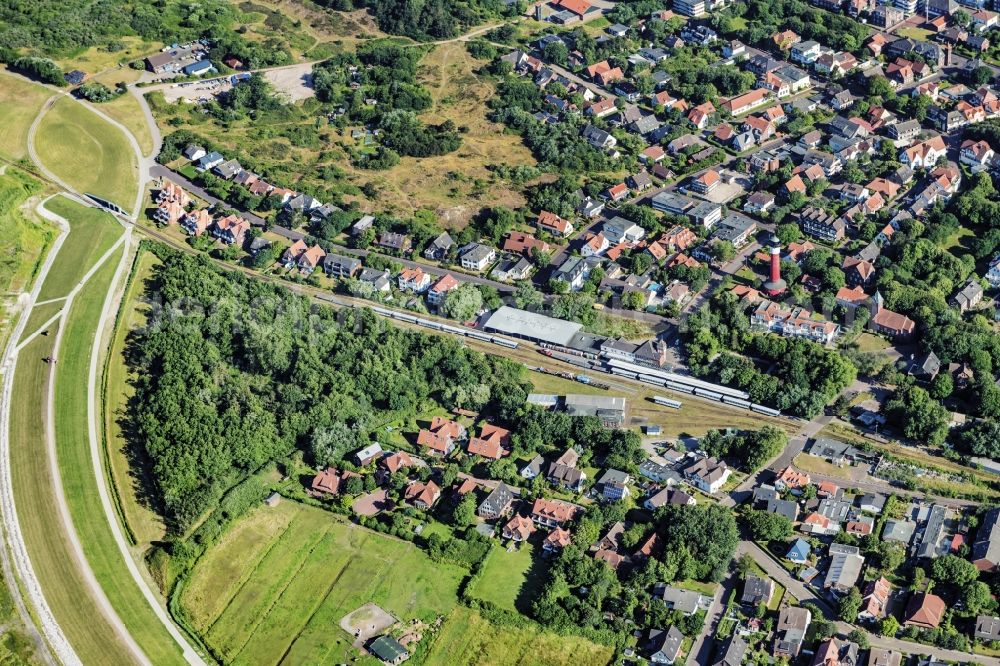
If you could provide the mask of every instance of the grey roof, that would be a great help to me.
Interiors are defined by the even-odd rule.
[[[478,508],[478,511],[488,510],[495,513],[499,513],[513,501],[513,496],[508,486],[501,482],[484,500]]]
[[[613,483],[622,484],[626,484],[630,478],[629,473],[614,469],[607,469],[602,475],[598,481],[601,484]]]
[[[845,589],[854,585],[858,579],[864,562],[864,557],[860,555],[857,547],[840,544],[833,544],[830,546],[831,562],[824,583],[824,587],[832,587]]]
[[[917,557],[932,558],[937,557],[940,553],[942,538],[944,534],[945,520],[947,513],[946,507],[942,505],[934,504],[931,509],[924,527],[924,531],[917,548]]]
[[[973,544],[971,554],[972,561],[983,560],[994,565],[1000,564],[1000,509],[994,507],[985,513],[976,535],[976,540]]]
[[[989,641],[1000,640],[1000,618],[992,616],[981,615],[977,617],[975,628],[975,638],[982,640]]]
[[[798,516],[798,505],[793,501],[778,499],[768,499],[766,507],[766,511],[772,513],[784,516],[791,521],[795,521]]]
[[[568,345],[573,336],[582,329],[582,324],[558,319],[535,313],[506,306],[501,307],[492,314],[484,325],[484,329],[564,346]]]
[[[541,468],[544,463],[543,457],[539,454],[534,457],[526,466],[521,469],[522,473],[528,471],[537,476],[541,473]]]
[[[753,575],[749,575],[744,584],[744,589],[741,598],[741,603],[755,605],[761,603],[767,603],[770,599],[774,592],[774,582],[769,578],[763,578]]]
[[[650,639],[647,648],[651,655],[660,655],[670,663],[674,662],[678,656],[685,636],[672,624],[666,631],[656,630],[650,630]]]
[[[866,506],[871,508],[867,509],[876,512],[880,512],[884,506],[887,498],[883,495],[874,493],[865,493],[858,498],[858,506],[864,510]]]
[[[405,647],[389,635],[382,635],[375,639],[369,646],[369,650],[384,662],[391,663],[403,656],[409,654]]]
[[[582,414],[591,414],[597,411],[608,411],[623,412],[625,409],[625,398],[616,396],[590,395],[586,395],[570,394],[565,396],[564,403],[566,411],[571,414],[577,413]]]
[[[816,456],[827,458],[853,457],[861,453],[858,449],[848,443],[836,440],[823,438],[820,438],[815,440],[810,448],[809,453]]]
[[[686,505],[691,501],[691,496],[684,492],[679,490],[669,488],[665,488],[650,496],[644,503],[650,507],[656,509],[666,505]]]
[[[654,588],[654,595],[659,597],[671,608],[686,614],[692,614],[698,610],[702,595],[697,592],[669,586],[661,584],[657,584]]]
[[[916,524],[912,521],[906,520],[890,520],[886,521],[885,527],[882,534],[883,540],[888,540],[897,541],[908,544],[912,538],[916,528]]]
[[[495,253],[495,249],[489,246],[483,244],[475,243],[463,253],[462,258],[470,260],[474,262],[479,263],[488,258],[493,253]]]
[[[712,662],[713,666],[739,666],[743,661],[748,646],[740,637],[733,635],[729,640],[725,647],[715,658]]]

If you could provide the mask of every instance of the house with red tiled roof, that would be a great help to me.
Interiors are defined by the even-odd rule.
[[[648,165],[657,163],[663,160],[666,154],[662,146],[654,145],[647,148],[641,152],[639,158],[641,162]]]
[[[804,195],[807,193],[807,188],[801,176],[797,174],[792,176],[784,185],[784,189],[786,194],[790,195],[794,193],[800,193]]]
[[[401,291],[410,291],[414,293],[424,293],[430,286],[431,282],[431,278],[430,274],[426,273],[419,267],[406,268],[399,273],[398,280],[398,284]]]
[[[874,264],[866,260],[856,257],[846,257],[842,265],[848,286],[866,286],[874,275],[875,271]]]
[[[532,251],[536,249],[543,252],[549,252],[553,249],[550,244],[537,238],[534,235],[519,231],[509,231],[506,236],[503,247],[503,251],[519,254],[530,255]]]
[[[585,68],[584,72],[587,77],[592,79],[598,75],[598,74],[607,72],[611,70],[611,66],[606,59],[597,63],[595,63]]]
[[[454,448],[456,440],[464,439],[467,433],[465,427],[454,421],[436,415],[432,420],[429,428],[419,430],[417,441],[418,446],[427,447],[431,454],[444,456],[450,454]]]
[[[180,225],[189,235],[201,236],[209,227],[212,221],[211,214],[205,209],[201,209],[187,214],[180,220]]]
[[[804,472],[800,472],[789,466],[780,472],[776,478],[775,485],[779,490],[791,490],[800,489],[810,484],[811,478],[809,474]]]
[[[629,189],[625,183],[621,182],[609,187],[605,192],[605,196],[611,201],[617,202],[626,199],[629,193]]]
[[[814,534],[824,535],[833,534],[840,531],[839,525],[827,517],[817,512],[813,512],[806,517],[801,523],[800,528],[803,532]]]
[[[534,522],[547,527],[560,527],[565,523],[577,517],[582,511],[581,507],[560,500],[540,498],[535,500],[532,508],[531,517]]]
[[[607,71],[597,73],[594,77],[595,82],[606,87],[613,83],[623,80],[625,77],[624,72],[619,67],[615,67]]]
[[[598,118],[602,118],[615,112],[617,109],[614,98],[605,97],[588,105],[585,109],[585,113]]]
[[[975,140],[967,139],[961,144],[960,151],[960,162],[973,167],[986,165],[993,161],[994,156],[994,152],[989,143],[983,140]]]
[[[543,543],[543,550],[550,552],[556,552],[571,544],[572,540],[570,531],[558,527],[550,531]]]
[[[406,451],[397,451],[386,456],[380,460],[378,464],[380,468],[390,475],[396,473],[405,468],[412,467],[414,463],[412,458]]]
[[[581,18],[585,16],[587,12],[591,9],[590,3],[586,0],[559,0],[553,4],[561,10],[562,10],[571,12]]]
[[[442,305],[448,292],[460,286],[460,282],[455,277],[449,273],[442,276],[432,284],[427,292],[427,302],[433,305]]]
[[[599,256],[605,252],[609,246],[609,242],[603,233],[590,234],[581,248],[581,255],[585,257],[595,256]]]
[[[241,217],[234,214],[232,214],[215,221],[211,228],[211,232],[214,237],[226,244],[234,244],[239,246],[243,245],[247,233],[249,233],[251,226],[249,222]]]
[[[333,468],[327,468],[322,470],[314,476],[311,484],[311,488],[314,492],[335,495],[339,493],[341,478],[339,471]]]
[[[551,212],[542,210],[538,215],[536,221],[536,225],[541,229],[558,236],[566,236],[571,234],[574,229],[572,223]]]
[[[524,542],[537,530],[531,518],[520,516],[514,516],[502,529],[502,537],[516,542]]]
[[[947,606],[944,601],[936,595],[927,593],[914,593],[908,601],[904,615],[904,626],[914,626],[927,629],[934,629],[939,626]]]
[[[689,110],[687,116],[688,120],[693,124],[700,129],[704,129],[712,115],[716,110],[714,106],[709,100]]]
[[[782,50],[786,50],[801,41],[801,37],[792,30],[786,30],[776,33],[772,38],[772,40],[777,47]]]
[[[404,495],[405,500],[417,508],[425,510],[430,509],[437,501],[440,497],[441,493],[440,489],[435,482],[430,480],[426,482],[416,481],[412,482],[405,488]]]
[[[159,204],[154,214],[154,218],[156,222],[162,225],[169,225],[176,224],[182,220],[186,214],[185,207],[178,202],[167,199]]]
[[[504,428],[490,424],[486,424],[481,427],[480,436],[469,439],[468,452],[488,459],[497,460],[504,456],[509,454],[509,447],[511,432]]]

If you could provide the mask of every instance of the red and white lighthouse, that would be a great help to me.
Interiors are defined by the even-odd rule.
[[[763,289],[767,295],[773,297],[778,296],[785,292],[787,288],[787,283],[780,277],[780,261],[781,245],[780,241],[773,233],[768,239],[770,259],[770,271],[769,280],[763,283]]]

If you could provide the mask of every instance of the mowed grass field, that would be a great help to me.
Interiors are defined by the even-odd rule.
[[[13,160],[18,160],[27,157],[27,137],[30,126],[45,102],[53,93],[42,86],[31,82],[19,76],[0,71],[0,156]]]
[[[458,606],[449,617],[436,637],[424,662],[429,665],[446,664],[450,666],[475,666],[487,664],[491,666],[605,666],[613,656],[613,649],[573,636],[562,636],[533,627],[518,629],[494,626],[473,610]]]
[[[473,597],[491,602],[502,608],[518,611],[517,599],[525,592],[534,599],[534,588],[540,587],[542,572],[546,568],[540,559],[541,548],[530,544],[522,544],[511,552],[499,546],[492,549],[483,567],[482,575],[476,582],[470,592]]]
[[[134,392],[131,375],[125,359],[125,347],[129,333],[146,322],[146,306],[141,299],[145,282],[160,261],[152,252],[141,252],[136,262],[130,285],[123,298],[122,309],[107,361],[106,388],[104,411],[107,453],[109,472],[117,494],[119,510],[122,518],[135,538],[137,545],[144,548],[163,537],[166,530],[162,518],[140,499],[143,489],[142,479],[135,476],[139,471],[133,471],[130,453],[127,449],[129,444],[122,431],[121,420],[125,417],[128,403]]]
[[[127,570],[125,561],[116,544],[98,495],[98,478],[93,467],[88,428],[88,377],[92,350],[105,301],[124,249],[120,249],[111,255],[77,295],[67,313],[61,348],[57,352],[58,359],[55,390],[55,432],[57,453],[62,482],[75,528],[80,538],[89,565],[112,605],[132,636],[154,664],[185,664],[179,647],[163,626]]]
[[[15,501],[29,556],[48,603],[65,634],[84,663],[115,666],[132,662],[132,656],[108,623],[87,590],[86,584],[74,561],[67,538],[63,532],[50,475],[45,440],[45,406],[49,382],[49,366],[41,359],[53,355],[54,331],[47,336],[39,336],[21,350],[15,374],[11,409],[10,430],[11,452],[10,461]]]
[[[39,293],[38,301],[65,297],[79,282],[102,254],[108,250],[122,233],[122,228],[111,215],[102,211],[84,206],[63,196],[57,196],[47,201],[44,208],[70,221],[70,230],[60,250],[59,256],[49,273]]]
[[[78,191],[97,194],[118,204],[126,210],[132,210],[138,185],[138,167],[134,153],[124,133],[80,104],[68,98],[61,98],[43,115],[35,139],[35,147],[39,158],[47,168]]]
[[[139,102],[133,94],[126,92],[111,101],[93,105],[98,109],[126,127],[136,139],[143,154],[148,155],[152,152],[154,147],[151,133]],[[128,68],[112,69],[90,79],[102,83],[113,89],[117,86],[118,82],[133,83],[141,77],[142,72]]]
[[[181,596],[181,605],[190,623],[223,663],[264,665],[268,664],[343,663],[358,653],[350,645],[353,638],[339,628],[341,618],[367,602],[375,602],[404,623],[415,618],[427,621],[449,613],[457,604],[457,587],[465,571],[452,565],[434,563],[414,545],[342,522],[326,511],[285,501],[274,507],[260,507],[239,523],[201,558]]]

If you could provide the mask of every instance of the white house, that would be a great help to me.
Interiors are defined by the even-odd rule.
[[[605,223],[603,230],[603,234],[609,242],[614,244],[623,243],[638,243],[646,235],[646,231],[641,227],[630,221],[630,220],[617,216]]]

